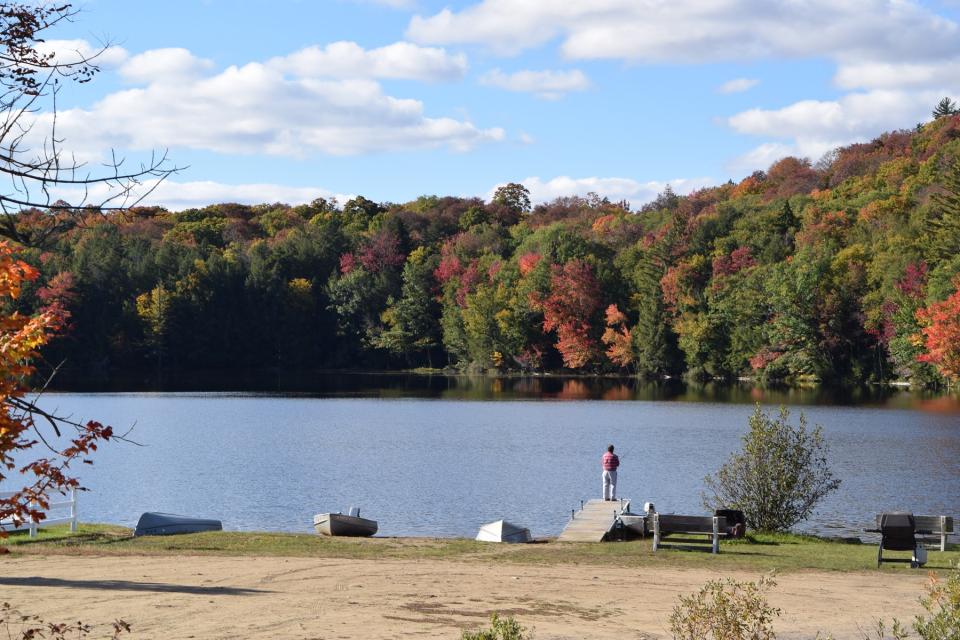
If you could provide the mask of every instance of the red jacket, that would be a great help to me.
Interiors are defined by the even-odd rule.
[[[602,466],[603,470],[616,470],[620,464],[618,456],[608,451],[602,455]]]

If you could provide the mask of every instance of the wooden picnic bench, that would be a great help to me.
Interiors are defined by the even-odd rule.
[[[719,553],[719,538],[727,536],[727,519],[722,516],[697,516],[654,513],[652,517],[653,523],[653,551],[656,552],[660,546],[664,546],[663,539],[667,535],[686,536],[681,539],[675,538],[670,542],[670,546],[680,546],[697,545],[710,544],[711,553],[715,554]],[[706,540],[699,537],[706,536]],[[683,545],[676,545],[682,541]]]
[[[937,548],[941,551],[946,551],[947,537],[954,532],[954,525],[952,517],[941,515],[913,515],[917,532],[916,536],[926,547]],[[876,526],[878,531],[880,527],[881,514],[877,514],[876,519]]]

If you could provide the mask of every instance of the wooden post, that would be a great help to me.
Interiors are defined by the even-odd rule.
[[[715,516],[712,520],[713,527],[712,538],[712,554],[719,554],[719,525],[718,527],[719,518]]]
[[[660,528],[659,517],[657,513],[653,513],[653,524],[654,534],[652,551],[656,552],[658,548],[660,540]]]
[[[940,534],[941,538],[940,547],[940,551],[942,552],[946,551],[947,527],[947,517],[941,514],[940,519]]]
[[[77,492],[76,488],[72,488],[70,494],[71,501],[70,508],[70,516],[71,520],[70,525],[70,530],[73,534],[77,531],[78,519],[77,496]]]

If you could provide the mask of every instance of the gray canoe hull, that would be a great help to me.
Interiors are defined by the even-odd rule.
[[[338,513],[325,513],[314,516],[314,526],[318,534],[330,536],[367,537],[374,535],[378,529],[378,523],[372,520]]]
[[[135,536],[154,535],[170,535],[201,532],[206,531],[219,531],[223,529],[221,520],[194,518],[172,514],[148,512],[141,515],[134,533]]]

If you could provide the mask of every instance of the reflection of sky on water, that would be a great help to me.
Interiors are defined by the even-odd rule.
[[[80,418],[96,418],[122,428],[137,423],[133,437],[147,446],[107,445],[96,455],[96,466],[79,470],[91,491],[80,496],[82,520],[133,524],[142,511],[154,510],[221,518],[227,528],[308,531],[313,513],[361,505],[364,514],[379,520],[383,535],[473,535],[480,523],[506,517],[531,528],[537,536],[557,534],[579,501],[600,492],[599,455],[608,443],[614,443],[623,460],[619,493],[639,505],[650,499],[664,512],[701,513],[702,479],[737,448],[753,406],[748,402],[671,401],[614,401],[637,390],[617,384],[606,385],[598,395],[611,401],[578,400],[597,395],[590,379],[511,381],[544,394],[568,400],[477,402],[441,398],[363,398],[222,394],[67,394],[46,396],[44,403]],[[825,502],[807,528],[822,531],[833,525],[853,533],[872,522],[875,512],[898,509],[960,516],[960,421],[956,413],[896,408],[902,401],[888,401],[885,406],[803,405],[810,424],[822,424],[831,449],[831,462],[844,485]]]

